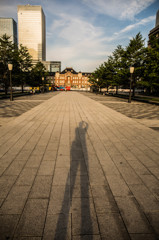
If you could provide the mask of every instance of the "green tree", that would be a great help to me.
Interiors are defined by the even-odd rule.
[[[124,62],[125,56],[125,52],[124,48],[120,45],[119,44],[115,50],[114,50],[111,63],[112,67],[112,71],[111,69],[113,75],[112,76],[112,83],[115,87],[116,85],[116,94],[118,94],[118,87],[122,85],[124,85],[125,81],[125,60]]]
[[[7,94],[9,85],[8,74],[8,63],[13,63],[14,56],[15,46],[9,39],[11,38],[5,34],[0,38],[0,74],[1,84],[4,88],[5,90],[5,94]]]
[[[28,84],[32,87],[39,87],[39,88],[45,84],[46,84],[46,77],[48,74],[48,72],[47,72],[45,67],[44,64],[39,61],[35,66],[33,66],[31,73],[31,77],[28,82]],[[44,78],[44,83],[42,79],[42,78]]]
[[[94,71],[91,75],[89,79],[90,85],[91,83],[91,89],[92,87],[93,91],[98,91],[99,88],[97,78],[98,80],[97,68],[96,71]]]
[[[115,85],[114,80],[115,71],[114,66],[114,60],[112,56],[109,56],[107,62],[104,62],[105,70],[105,86],[107,89],[107,93],[109,88],[110,85],[113,86]]]
[[[150,40],[150,46],[152,47],[148,47],[146,50],[146,56],[144,62],[144,71],[141,82],[139,83],[146,87],[148,93],[150,94],[154,93],[159,94],[159,39],[155,38],[157,37],[152,37]]]
[[[31,55],[30,55],[28,50],[27,47],[26,47],[21,44],[19,48],[18,55],[19,71],[19,82],[22,88],[22,92],[23,92],[24,84],[28,82],[28,80],[30,77],[30,75],[32,67],[32,59]]]
[[[145,53],[146,53],[144,43],[145,40],[143,38],[140,32],[135,36],[135,37],[131,39],[127,47],[126,48],[125,59],[126,65],[130,67],[130,66],[134,66],[135,72],[134,70],[133,79],[133,96],[135,96],[135,90],[137,83],[141,78],[143,74],[144,70],[144,61],[146,56]],[[128,70],[129,72],[129,69]]]

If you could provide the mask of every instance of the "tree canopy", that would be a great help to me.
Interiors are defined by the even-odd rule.
[[[26,46],[20,45],[19,47],[15,44],[13,44],[11,40],[10,42],[10,37],[5,34],[1,37],[0,38],[0,86],[4,88],[5,90],[6,95],[8,90],[9,84],[8,63],[12,63],[13,64],[12,77],[13,86],[21,86],[23,93],[23,89],[24,85],[33,86],[33,87],[40,86],[43,84],[41,83],[46,83],[46,78],[47,74],[45,66],[40,62],[39,62],[35,65],[32,64],[32,58]],[[42,77],[44,77],[44,82],[42,82]]]
[[[110,87],[116,87],[116,93],[118,93],[118,87],[127,88],[129,87],[130,77],[130,66],[134,66],[133,81],[132,87],[133,89],[133,95],[135,95],[135,88],[140,87],[144,88],[149,92],[159,92],[159,40],[155,37],[150,40],[151,47],[145,47],[145,41],[140,33],[139,33],[129,41],[128,45],[124,49],[120,44],[116,47],[111,56],[108,56],[108,59],[95,70],[92,74],[90,81],[91,84],[97,88],[102,87],[107,88],[107,92]]]

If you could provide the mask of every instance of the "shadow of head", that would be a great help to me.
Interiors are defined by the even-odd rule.
[[[87,131],[88,127],[88,123],[84,121],[81,121],[79,124],[80,131],[81,130]]]

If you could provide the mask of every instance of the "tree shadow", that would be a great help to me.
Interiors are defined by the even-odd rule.
[[[61,209],[57,223],[55,235],[55,239],[70,239],[68,232],[70,229],[69,223],[70,221],[70,214],[72,211],[72,220],[73,226],[72,230],[73,234],[78,235],[89,235],[89,239],[92,239],[91,235],[93,234],[93,229],[92,224],[90,204],[89,191],[89,178],[87,170],[88,164],[87,160],[88,160],[87,148],[86,143],[86,134],[88,127],[88,123],[81,121],[78,126],[75,130],[75,139],[72,143],[71,149],[70,153],[71,157],[70,167],[67,178],[67,183],[70,179],[70,184],[65,185],[65,191],[63,201]],[[68,191],[70,195],[68,196]]]

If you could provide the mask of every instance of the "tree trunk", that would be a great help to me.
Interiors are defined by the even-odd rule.
[[[116,87],[116,94],[118,94],[118,84]]]
[[[24,91],[24,84],[22,82],[21,88],[23,94]]]
[[[107,84],[107,94],[108,92],[108,88],[109,88]]]
[[[147,86],[146,93],[149,95],[151,95],[152,91],[152,87],[150,85],[148,88]]]
[[[5,82],[5,95],[9,94],[8,93],[8,86]]]
[[[4,74],[3,77],[4,86],[5,94],[6,96],[8,93],[8,87],[9,87],[8,83],[8,79],[6,74]]]
[[[133,86],[133,92],[132,96],[135,97],[135,86]]]

